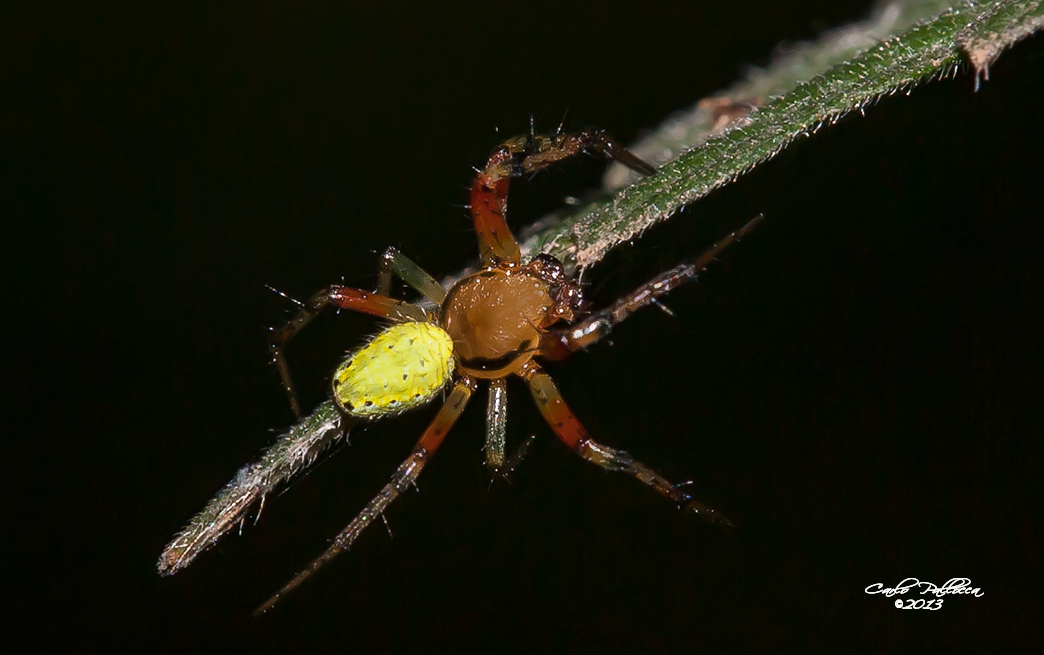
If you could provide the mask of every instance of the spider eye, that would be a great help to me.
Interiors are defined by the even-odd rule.
[[[579,309],[583,301],[583,294],[579,287],[572,285],[566,285],[559,289],[556,295],[556,303],[561,307],[566,307],[573,310]]]
[[[558,285],[566,282],[566,278],[563,266],[559,260],[552,256],[547,254],[539,254],[529,263],[529,268],[533,274],[551,285]]]

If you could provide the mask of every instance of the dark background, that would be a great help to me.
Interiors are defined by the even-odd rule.
[[[337,2],[115,7],[9,17],[2,47],[1,183],[12,269],[6,281],[9,373],[7,542],[15,547],[3,569],[12,627],[72,651],[446,651],[687,652],[802,648],[815,651],[902,652],[917,645],[983,651],[1040,649],[1041,318],[1044,289],[1040,122],[1044,43],[1038,37],[1005,54],[977,94],[966,66],[956,78],[892,97],[831,127],[617,252],[588,276],[592,302],[602,305],[762,211],[765,224],[700,279],[667,299],[675,318],[650,310],[623,325],[610,343],[550,368],[568,400],[596,437],[623,448],[674,480],[694,479],[697,496],[727,512],[741,527],[731,535],[684,514],[631,479],[587,465],[552,439],[520,383],[511,385],[510,439],[539,436],[513,484],[489,487],[481,455],[483,393],[410,493],[387,513],[394,539],[379,527],[262,620],[248,612],[315,555],[384,483],[425,425],[431,411],[373,425],[282,497],[269,499],[263,518],[171,580],[155,575],[155,559],[172,534],[292,419],[265,352],[266,328],[284,321],[290,306],[265,284],[300,298],[331,282],[371,286],[379,250],[394,244],[438,277],[456,271],[474,257],[464,188],[493,145],[536,120],[539,127],[603,125],[625,141],[736,78],[746,65],[766,63],[774,47],[865,16],[864,2],[811,1],[726,7],[725,3],[436,3],[429,7]],[[291,357],[306,405],[318,402],[337,356],[376,329],[370,318],[328,316],[295,342]],[[593,160],[563,166],[515,188],[510,219],[518,227],[597,183],[604,165]],[[901,611],[863,588],[912,576],[938,584],[965,576],[986,595],[947,597],[941,611]]]

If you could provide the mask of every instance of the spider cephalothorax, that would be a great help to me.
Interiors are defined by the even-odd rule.
[[[446,288],[393,248],[384,253],[376,292],[335,285],[314,294],[291,321],[273,333],[271,351],[298,422],[255,463],[245,467],[166,548],[159,561],[160,574],[175,574],[246,518],[248,511],[278,485],[309,467],[324,448],[344,434],[354,422],[392,416],[432,401],[450,387],[441,408],[390,481],[339,535],[327,550],[258,610],[265,610],[353,542],[394,499],[413,484],[483,379],[489,383],[485,453],[488,467],[499,472],[505,467],[506,379],[516,375],[526,383],[538,407],[557,437],[582,457],[606,469],[624,471],[680,505],[708,519],[726,522],[719,514],[626,453],[595,442],[568,406],[538,359],[559,360],[604,338],[619,322],[682,283],[693,279],[717,254],[753,227],[756,219],[703,253],[698,259],[665,272],[607,308],[576,321],[582,298],[580,286],[566,277],[561,262],[544,253],[523,264],[520,249],[504,219],[509,179],[530,174],[583,151],[599,152],[647,175],[656,172],[598,129],[573,134],[531,135],[510,139],[496,149],[472,186],[470,208],[479,243],[480,269]],[[392,324],[345,358],[332,374],[331,399],[302,418],[283,351],[285,344],[328,305],[375,315]],[[393,273],[429,300],[433,310],[390,297]]]
[[[526,266],[490,266],[461,280],[451,290],[442,306],[440,324],[450,336],[462,371],[476,378],[493,380],[516,372],[537,354],[542,335],[559,320],[571,320],[582,298],[579,286],[566,280],[560,262],[547,255],[540,255]]]

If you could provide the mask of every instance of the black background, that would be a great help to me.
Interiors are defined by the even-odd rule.
[[[762,211],[768,220],[700,280],[667,299],[677,317],[646,310],[600,346],[550,370],[591,433],[677,480],[692,478],[699,497],[727,512],[741,527],[730,535],[682,513],[634,481],[585,464],[554,440],[520,384],[512,384],[509,438],[539,437],[512,485],[491,488],[480,457],[483,393],[410,493],[387,513],[395,539],[379,528],[261,620],[248,612],[319,551],[380,487],[423,429],[431,411],[373,425],[286,494],[269,500],[263,518],[171,580],[155,575],[154,561],[172,534],[291,418],[265,353],[266,327],[284,321],[290,306],[264,284],[300,298],[335,280],[369,287],[379,250],[394,244],[438,277],[460,269],[476,251],[463,205],[471,172],[502,137],[527,130],[530,113],[543,128],[601,125],[626,141],[768,58],[773,47],[864,16],[863,2],[778,3],[431,3],[242,3],[94,8],[12,17],[3,48],[2,190],[13,271],[8,275],[10,418],[6,435],[8,555],[4,576],[11,625],[70,650],[368,652],[777,650],[900,652],[914,648],[1039,650],[1042,260],[1041,112],[1044,42],[1034,38],[1005,55],[977,94],[966,66],[954,79],[896,95],[799,143],[769,164],[617,252],[589,275],[591,300],[602,305]],[[372,319],[329,316],[295,342],[291,357],[306,404],[318,403],[336,357],[375,329]],[[597,183],[604,166],[593,160],[564,166],[514,188],[510,218],[517,227]],[[901,611],[863,588],[912,576],[936,583],[967,576],[984,597],[947,596],[941,611]]]

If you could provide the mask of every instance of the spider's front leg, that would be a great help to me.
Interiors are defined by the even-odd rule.
[[[442,443],[445,437],[464,409],[476,385],[469,377],[463,377],[449,395],[445,403],[417,443],[409,456],[399,467],[385,486],[366,506],[334,539],[330,547],[263,604],[255,610],[254,614],[261,614],[273,607],[282,597],[293,590],[340,553],[349,548],[367,526],[380,516],[392,501],[413,485],[428,461]]]
[[[687,509],[712,522],[718,522],[732,528],[733,523],[717,511],[694,499],[681,489],[681,485],[674,484],[634,458],[625,451],[611,448],[593,440],[586,429],[565,402],[550,376],[531,360],[518,373],[527,383],[540,411],[559,439],[585,459],[608,470],[625,472]]]
[[[483,265],[519,264],[521,256],[519,247],[505,221],[505,217],[510,178],[530,175],[548,167],[555,163],[584,152],[596,152],[615,160],[644,175],[655,175],[656,169],[625,149],[603,130],[592,129],[574,133],[559,133],[547,135],[530,134],[509,139],[493,151],[485,167],[477,174],[471,190],[470,207],[479,242],[480,256]]]

